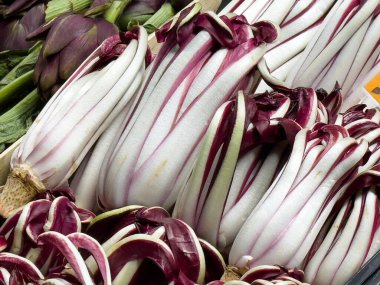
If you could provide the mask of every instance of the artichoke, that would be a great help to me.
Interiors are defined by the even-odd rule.
[[[36,64],[34,75],[34,80],[37,85],[43,97],[48,100],[60,86],[80,65],[106,38],[118,33],[118,30],[116,26],[100,18],[91,18],[74,14],[60,16],[50,24],[39,29],[28,38],[32,39],[47,36]]]
[[[5,19],[0,20],[0,51],[11,50],[27,50],[33,46],[34,42],[26,40],[26,36],[44,23],[45,12],[44,11],[44,5],[40,4],[32,8],[21,17],[13,17]]]
[[[1,13],[4,17],[8,17],[14,15],[15,15],[28,10],[34,6],[38,4],[43,4],[47,2],[47,0],[17,0],[13,1],[7,0],[8,1],[4,1],[4,3],[9,5],[3,5],[2,10],[1,8]]]

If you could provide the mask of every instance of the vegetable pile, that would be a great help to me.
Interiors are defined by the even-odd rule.
[[[138,206],[129,206],[100,214],[94,218],[92,213],[76,207],[65,197],[54,198],[50,193],[48,197],[28,203],[23,210],[19,211],[9,218],[0,230],[0,234],[4,235],[6,244],[3,248],[8,252],[0,253],[0,267],[2,271],[2,282],[9,285],[16,277],[22,285],[25,280],[42,284],[180,284],[229,284],[229,282],[215,281],[224,274],[225,264],[222,256],[215,248],[204,240],[198,238],[190,227],[182,221],[170,217],[169,213],[160,207],[149,208]],[[277,266],[260,266],[252,269],[243,276],[240,283],[268,280],[287,280],[299,285],[304,273],[299,270],[290,270]],[[71,216],[71,220],[63,223],[63,215]],[[90,256],[82,254],[78,249],[83,249],[89,252]]]
[[[131,284],[220,285],[275,284],[352,285],[349,280],[380,251],[380,111],[378,107],[380,88],[380,41],[379,24],[380,0],[257,0],[234,0],[218,14],[203,10],[200,2],[187,6],[187,1],[54,1],[17,1],[0,5],[5,36],[10,38],[4,45],[4,62],[0,54],[0,74],[4,74],[0,95],[5,111],[0,117],[0,149],[2,129],[7,142],[18,138],[29,128],[12,153],[8,178],[0,190],[0,215],[4,217],[0,227],[0,284]],[[159,46],[152,46],[148,34],[157,28],[155,20],[165,24],[154,33]],[[173,7],[182,11],[167,22],[162,17]],[[365,279],[375,279],[380,270],[372,261],[378,272],[364,270]],[[47,102],[38,115],[41,95]],[[14,96],[22,99],[16,105]]]
[[[0,2],[0,33],[1,37],[0,54],[0,153],[25,134],[41,108],[94,50],[107,38],[120,32],[131,30],[138,25],[144,25],[148,33],[152,33],[159,27],[174,16],[175,12],[180,10],[191,2],[190,0],[180,1],[172,1],[158,0],[150,1],[132,0],[43,0],[36,0],[30,1],[20,0],[10,1],[6,0]]]

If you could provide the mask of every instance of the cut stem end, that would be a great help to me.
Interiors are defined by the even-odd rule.
[[[29,171],[24,169],[13,169],[11,173],[8,176],[6,183],[2,189],[0,196],[0,215],[5,218],[7,218],[13,214],[17,210],[22,207],[29,202],[34,199],[37,194],[45,191],[46,190],[42,183]]]
[[[242,276],[245,273],[237,267],[228,265],[226,268],[224,273],[221,279],[221,281],[226,282],[235,280],[239,280]]]

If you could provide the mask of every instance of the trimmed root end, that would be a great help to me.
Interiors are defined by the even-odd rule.
[[[221,281],[226,282],[235,280],[239,280],[243,274],[240,271],[237,267],[232,266],[228,265],[226,268],[224,273],[221,279]]]
[[[41,183],[37,180],[35,176],[31,174],[28,170],[22,169],[14,169],[8,176],[6,183],[0,193],[0,215],[7,218],[13,214],[17,210],[32,200],[39,193],[45,191],[45,190]]]

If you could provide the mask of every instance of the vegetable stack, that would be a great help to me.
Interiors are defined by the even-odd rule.
[[[68,0],[30,1],[18,0],[16,1],[5,1],[0,10],[0,34],[2,39],[0,46],[0,153],[26,133],[41,108],[82,63],[105,39],[122,31],[132,30],[135,25],[144,25],[150,34],[172,17],[176,12],[188,5],[190,1],[177,1],[167,2],[163,0],[150,1],[130,0],[104,1],[80,0]]]
[[[191,170],[199,149],[199,145],[216,109],[235,94],[237,90],[249,88],[252,83],[249,79],[249,73],[264,54],[266,43],[274,40],[277,35],[276,29],[269,22],[259,22],[251,27],[242,16],[218,16],[210,12],[197,15],[200,7],[196,5],[183,12],[177,20],[169,23],[157,34],[158,38],[165,41],[157,56],[149,68],[136,105],[126,116],[118,131],[98,143],[95,150],[99,149],[104,155],[90,161],[87,167],[93,170],[84,174],[99,178],[97,187],[99,205],[103,208],[110,209],[130,204],[142,204],[148,206],[158,205],[168,209],[173,206],[179,191]],[[95,196],[94,189],[87,189],[83,187],[75,189],[79,196],[86,199],[87,195]],[[105,147],[102,143],[111,143],[112,147]],[[86,195],[79,194],[86,190]],[[102,164],[101,169],[95,167]],[[173,153],[173,147],[178,151]]]
[[[110,38],[89,57],[48,103],[38,117],[12,157],[12,170],[1,194],[0,200],[0,211],[2,215],[7,216],[14,210],[31,200],[38,193],[53,190],[64,185],[69,177],[73,174],[81,161],[100,135],[123,109],[127,107],[137,91],[143,76],[147,46],[147,31],[141,27],[134,31]]]
[[[190,224],[201,237],[205,238],[221,250],[227,250],[231,245],[243,223],[262,198],[283,167],[289,156],[289,147],[296,133],[303,128],[311,127],[317,122],[327,123],[330,117],[335,117],[334,110],[339,109],[340,93],[336,89],[323,100],[338,104],[333,107],[333,112],[329,112],[318,98],[317,94],[313,89],[299,88],[285,92],[275,91],[271,93],[245,95],[241,94],[236,102],[231,101],[221,107],[213,118],[206,135],[197,163],[191,176],[177,200],[174,215]]]
[[[15,109],[30,125],[39,107],[39,93],[49,100],[13,153],[8,181],[0,190],[0,214],[7,218],[0,228],[0,284],[148,284],[206,285],[289,284],[343,285],[369,261],[380,251],[380,109],[372,108],[380,88],[379,8],[380,0],[260,0],[234,1],[218,15],[210,11],[203,12],[199,3],[188,6],[156,32],[157,46],[149,48],[148,34],[174,2],[161,1],[31,1],[20,0],[0,5],[5,27],[18,32],[8,45],[21,44],[24,52],[4,51],[4,55],[12,55],[8,63],[0,63],[0,72],[4,73],[4,86],[0,93],[6,105],[1,122],[11,122]],[[30,11],[37,8],[46,15],[39,20],[47,23],[27,32],[31,43],[23,40]],[[23,99],[16,105],[12,96],[19,91]],[[33,75],[40,86],[36,89],[30,82]],[[129,31],[118,33],[117,24]]]

